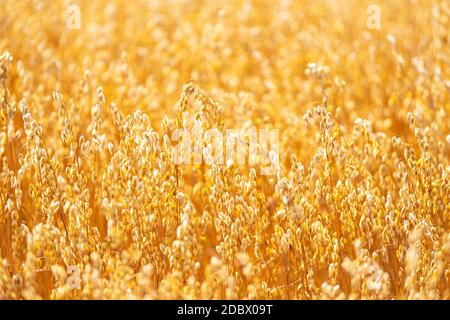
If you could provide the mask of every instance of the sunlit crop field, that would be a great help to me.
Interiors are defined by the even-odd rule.
[[[446,0],[242,0],[90,1],[0,0],[0,299],[450,299],[450,2]],[[237,151],[227,158],[231,146],[218,139],[231,130],[243,132],[243,137],[232,136]],[[251,140],[251,132],[277,133],[271,141]]]

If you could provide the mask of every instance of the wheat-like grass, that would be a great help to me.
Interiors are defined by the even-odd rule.
[[[69,1],[0,0],[0,299],[443,299],[450,299],[450,3],[445,0],[345,0],[277,1],[273,0],[185,1],[148,1],[74,0],[80,11],[80,29],[72,29],[67,21]],[[260,164],[209,163],[179,164],[172,161],[174,131],[193,132],[250,128],[279,130],[279,165],[273,175],[260,175]],[[375,3],[381,12],[381,28],[367,29],[367,8]],[[200,140],[199,149],[207,148],[206,141]]]

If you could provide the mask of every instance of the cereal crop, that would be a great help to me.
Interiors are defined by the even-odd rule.
[[[450,299],[450,2],[446,0],[224,0],[132,0],[0,0],[0,299]],[[273,141],[252,140],[251,132],[276,132]],[[230,129],[245,133],[242,137],[225,135]],[[237,152],[223,141],[222,136],[235,142]],[[175,155],[182,155],[185,161],[175,161]]]

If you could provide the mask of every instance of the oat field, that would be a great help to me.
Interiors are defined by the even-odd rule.
[[[0,0],[0,299],[450,299],[450,0],[165,0],[72,0]],[[212,161],[213,155],[228,152],[217,137],[233,128],[245,132],[242,139],[232,136],[245,161]],[[278,133],[267,149],[265,141],[250,142],[252,129]],[[177,140],[175,132],[193,133],[200,161],[186,148],[187,136]],[[180,151],[186,161],[174,161]],[[215,139],[204,135],[214,129]],[[264,173],[263,166],[268,164],[272,171]]]

